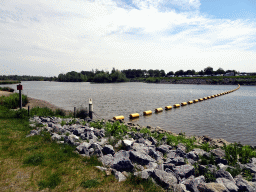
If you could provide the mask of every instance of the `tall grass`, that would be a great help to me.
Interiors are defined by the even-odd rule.
[[[2,105],[10,109],[14,109],[19,107],[19,94],[17,93],[13,93],[15,94],[11,94],[10,96],[1,96],[0,99],[0,105]],[[22,105],[23,107],[28,103],[28,99],[26,95],[22,95]]]
[[[14,89],[9,87],[0,87],[0,91],[3,91],[14,92]]]

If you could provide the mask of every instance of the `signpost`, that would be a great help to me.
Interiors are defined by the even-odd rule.
[[[22,108],[22,93],[23,87],[20,83],[18,86],[17,84],[17,90],[19,90],[19,106],[21,110]]]
[[[89,116],[92,120],[93,118],[93,107],[92,100],[90,97],[89,102]]]

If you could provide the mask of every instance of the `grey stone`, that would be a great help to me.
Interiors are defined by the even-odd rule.
[[[254,188],[251,186],[249,184],[246,180],[240,177],[240,178],[235,179],[236,183],[237,188],[238,186],[239,191],[240,191],[255,192]]]
[[[92,143],[94,144],[90,144],[92,145],[89,147],[94,149],[94,152],[91,154],[89,155],[96,155],[98,157],[102,157],[103,155],[102,151],[102,147],[98,144],[96,143]]]
[[[187,178],[191,176],[192,175],[194,175],[194,171],[195,171],[194,167],[190,165],[180,165],[182,166],[177,166],[173,168],[173,171],[182,178],[185,178],[183,177]]]
[[[78,128],[74,130],[73,133],[75,135],[80,136],[83,132],[84,134],[84,129],[80,128]]]
[[[236,185],[235,182],[231,181],[231,180],[224,178],[218,178],[217,177],[216,182],[222,184],[231,192],[238,192],[238,188],[239,189]]]
[[[166,154],[170,152],[171,147],[168,145],[160,145],[160,146],[156,148],[156,150],[162,152],[160,153]]]
[[[120,182],[125,181],[127,179],[124,174],[123,174],[119,171],[113,171],[116,179]]]
[[[123,150],[120,151],[116,153],[115,154],[113,163],[112,168],[117,170],[120,171],[132,171],[134,167],[134,166],[129,158],[129,153]]]
[[[191,151],[195,152],[199,157],[199,155],[202,156],[206,153],[208,153],[202,149],[196,148]]]
[[[151,162],[145,166],[147,167],[145,168],[150,169],[156,169],[158,166],[158,164],[153,162]]]
[[[108,154],[112,154],[113,156],[115,153],[115,152],[112,145],[105,145],[102,150],[102,151],[104,155]]]
[[[108,169],[104,167],[98,166],[96,166],[94,167],[101,171],[107,171]]]
[[[141,165],[147,165],[151,162],[155,162],[155,160],[148,155],[140,152],[134,151],[130,151],[130,160],[133,162],[135,162]]]
[[[167,158],[166,163],[171,163],[177,165],[175,166],[185,165],[185,161],[184,158],[180,157],[176,157],[172,159],[168,159]]]
[[[225,151],[223,149],[217,148],[218,149],[214,149],[209,152],[211,153],[217,157],[220,158],[224,158],[225,156]]]
[[[176,157],[176,150],[172,150],[168,153],[167,153],[166,157],[167,155],[167,159],[172,159]]]
[[[133,143],[134,143],[134,140],[123,140],[122,143],[125,148],[130,149],[131,148]]]
[[[110,154],[106,155],[105,155],[99,158],[99,159],[102,163],[104,166],[111,167],[113,163],[114,159],[114,157]]]
[[[200,192],[228,192],[227,188],[222,184],[218,183],[202,183],[197,186],[197,187]]]
[[[51,136],[51,138],[53,141],[57,141],[61,140],[62,137],[59,135],[55,133]]]
[[[231,174],[229,172],[225,171],[222,169],[221,169],[217,171],[216,174],[216,178],[224,178],[229,180],[233,182],[234,184],[235,182],[235,181]]]
[[[199,192],[198,188],[197,188],[199,184],[205,183],[205,179],[204,176],[200,176],[198,177],[197,177],[191,180],[187,186],[187,189],[193,192]]]
[[[148,140],[153,144],[151,145],[156,145],[157,144],[157,140],[153,137],[149,137],[149,139]]]
[[[186,158],[186,155],[188,154],[184,153],[186,152],[181,149],[182,148],[177,148],[176,151],[176,156],[180,156],[181,157]]]
[[[143,171],[135,172],[134,175],[143,179],[148,179],[151,175],[153,173],[154,169],[144,169]]]
[[[156,152],[153,148],[149,148],[148,153],[148,154],[156,160],[161,160],[162,158],[161,152],[157,151]]]
[[[154,180],[164,188],[168,188],[174,184],[177,184],[177,179],[173,174],[169,173],[166,172],[158,169],[155,169],[152,174],[152,178],[154,178]]]
[[[194,151],[189,151],[191,152],[187,153],[187,157],[188,159],[192,159],[196,161],[200,160],[199,159],[199,158],[198,154]]]
[[[256,173],[256,164],[254,163],[248,163],[244,165],[244,168],[248,170],[252,173]]]

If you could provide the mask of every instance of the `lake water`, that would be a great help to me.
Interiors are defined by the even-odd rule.
[[[256,86],[243,86],[235,92],[215,98],[193,104],[187,106],[156,114],[154,112],[155,108],[163,107],[170,105],[204,97],[234,89],[238,86],[230,85],[195,85],[173,84],[157,84],[135,83],[101,84],[91,84],[86,82],[80,83],[62,82],[22,82],[24,93],[30,97],[45,100],[55,105],[71,111],[76,107],[88,107],[88,100],[92,97],[94,112],[100,117],[106,119],[113,118],[113,116],[122,115],[125,117],[125,121],[129,121],[129,114],[134,113],[140,113],[140,118],[131,121],[142,126],[150,125],[154,127],[158,126],[176,133],[184,132],[188,135],[207,135],[214,138],[223,138],[230,142],[240,142],[243,144],[256,145],[256,122],[255,118],[256,110]],[[143,116],[144,110],[152,110],[153,114],[150,116]],[[16,85],[3,85],[15,88],[16,90]]]

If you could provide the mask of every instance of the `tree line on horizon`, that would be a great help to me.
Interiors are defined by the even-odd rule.
[[[10,75],[6,76],[4,75],[0,75],[0,80],[8,80],[31,81],[49,81],[72,82],[94,82],[99,83],[122,82],[126,82],[133,79],[140,78],[153,78],[157,77],[157,78],[174,76],[179,77],[177,76],[198,75],[202,76],[205,75],[209,75],[224,74],[230,72],[238,73],[234,70],[224,70],[220,67],[218,70],[214,71],[212,67],[206,67],[205,69],[197,72],[194,69],[185,71],[181,70],[175,71],[177,72],[170,71],[166,74],[164,70],[157,70],[149,69],[151,70],[133,69],[118,70],[113,68],[111,72],[96,69],[96,70],[76,72],[76,71],[67,72],[66,74],[61,73],[56,77],[29,76],[25,75],[21,76],[15,75]]]

